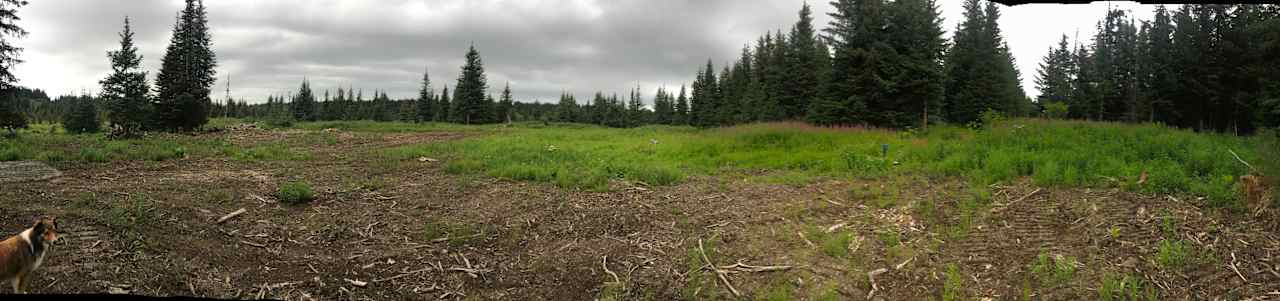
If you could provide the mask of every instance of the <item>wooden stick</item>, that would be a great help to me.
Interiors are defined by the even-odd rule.
[[[1037,189],[1026,195],[1006,205],[1006,207],[1013,204],[1024,200],[1034,195],[1042,190],[1041,188],[1037,188]]]
[[[730,291],[735,297],[741,297],[741,295],[732,285],[727,279],[724,275],[724,272],[716,267],[708,258],[703,247],[703,243],[701,239],[699,239],[699,249],[701,256],[707,265],[711,267],[716,273],[718,277],[723,283]]]
[[[868,278],[872,285],[872,289],[868,292],[867,299],[869,300],[873,297],[875,292],[878,290],[878,286],[875,282],[874,276],[887,272],[888,270],[884,268],[881,268],[867,273]]]
[[[847,225],[847,223],[841,223],[834,225],[826,229],[825,233],[831,233],[838,229]]]
[[[241,240],[241,243],[256,247],[262,248],[266,249],[266,245],[255,243],[243,240]]]
[[[1246,166],[1251,170],[1256,170],[1253,166],[1243,160],[1233,151],[1229,149],[1228,150],[1229,153],[1234,156],[1234,158]]]
[[[816,245],[811,241],[804,236],[802,232],[796,231],[797,235],[809,246],[812,247],[816,247]]]
[[[415,274],[423,272],[434,268],[432,267],[429,267],[425,268],[413,271],[406,272],[399,275],[386,278],[373,280],[374,283],[388,281],[396,279]]]
[[[359,287],[363,287],[367,286],[368,283],[363,281],[353,280],[344,278],[343,280],[355,286]]]
[[[737,270],[747,272],[762,272],[777,271],[788,270],[792,268],[792,266],[754,266],[745,264],[738,262],[732,265],[719,267],[720,269],[727,270]]]
[[[617,274],[611,271],[607,268],[607,255],[606,255],[602,257],[602,262],[601,264],[604,271],[605,272],[610,275],[615,279],[614,283],[621,283],[620,279]]]
[[[1231,253],[1232,258],[1232,262],[1228,265],[1246,284],[1250,282],[1239,272],[1239,271],[1235,265],[1236,257],[1234,253],[1235,252]]]
[[[453,267],[445,269],[448,271],[452,271],[463,272],[474,278],[478,278],[478,274],[479,275],[489,272],[489,269],[480,269],[464,268]]]
[[[215,224],[220,224],[225,222],[230,219],[240,215],[247,212],[247,210],[243,208],[241,208],[233,212],[223,216],[216,221]]]

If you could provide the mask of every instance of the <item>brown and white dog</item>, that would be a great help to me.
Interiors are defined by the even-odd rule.
[[[15,293],[23,293],[26,286],[33,272],[41,265],[44,258],[48,253],[52,244],[58,240],[58,228],[55,217],[45,217],[35,221],[33,226],[12,237],[0,242],[0,282],[11,280]]]

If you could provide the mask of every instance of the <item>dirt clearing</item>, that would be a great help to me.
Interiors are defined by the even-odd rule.
[[[656,187],[614,180],[609,192],[570,191],[553,186],[445,173],[442,162],[410,160],[389,163],[372,154],[381,149],[413,143],[433,143],[465,137],[455,133],[353,134],[296,131],[232,134],[236,143],[330,135],[351,143],[296,147],[317,155],[310,161],[241,162],[222,159],[183,159],[158,162],[122,162],[64,167],[64,175],[43,181],[0,184],[0,225],[7,235],[16,233],[38,214],[57,214],[67,233],[31,284],[36,293],[125,293],[165,296],[177,295],[243,299],[330,300],[335,299],[416,300],[461,299],[609,300],[736,299],[807,300],[917,300],[943,297],[1060,300],[1097,299],[1118,285],[1118,294],[1154,295],[1162,299],[1280,299],[1280,239],[1274,211],[1255,217],[1201,208],[1193,197],[1144,195],[1109,189],[1035,187],[1025,180],[1003,186],[969,187],[956,180],[916,177],[875,180],[833,180],[801,185],[760,184],[733,176],[695,177],[679,185]],[[318,199],[306,205],[283,205],[272,196],[279,183],[300,179],[311,183]],[[240,209],[246,211],[219,224],[216,220]]]

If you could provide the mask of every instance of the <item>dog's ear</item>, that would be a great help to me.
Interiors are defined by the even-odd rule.
[[[32,234],[35,235],[42,235],[45,231],[45,224],[39,221],[37,221],[33,227]]]

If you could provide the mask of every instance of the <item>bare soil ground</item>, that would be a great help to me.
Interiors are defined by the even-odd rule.
[[[798,186],[755,183],[733,174],[694,178],[676,186],[650,187],[615,180],[610,192],[574,192],[549,185],[445,173],[440,162],[386,162],[369,153],[387,147],[465,138],[457,133],[363,134],[338,133],[337,144],[299,147],[315,155],[311,161],[239,162],[220,158],[57,166],[63,175],[45,181],[0,183],[0,227],[7,236],[18,232],[38,215],[57,215],[65,235],[31,285],[34,293],[119,293],[167,296],[178,295],[241,299],[268,298],[295,300],[450,300],[735,299],[726,282],[746,299],[905,300],[936,299],[952,290],[965,299],[1096,300],[1103,274],[1132,275],[1166,299],[1280,299],[1280,220],[1272,210],[1249,215],[1199,208],[1192,197],[1143,195],[1108,189],[1036,187],[1024,181],[990,188],[992,199],[968,224],[957,212],[967,187],[961,181],[921,177],[875,180],[833,180]],[[1040,254],[1076,258],[1075,274],[1065,281],[1044,282],[1028,269]],[[279,182],[304,178],[317,190],[318,200],[306,205],[283,205],[271,197]],[[1172,268],[1158,262],[1161,241],[1184,240],[1188,263]],[[234,142],[288,139],[305,131],[216,132]],[[704,261],[717,265],[788,266],[786,270],[753,272],[725,266],[722,280]],[[214,220],[241,207],[248,212],[219,225]],[[864,191],[893,191],[887,202]],[[945,266],[955,264],[959,277],[947,277]]]

